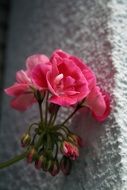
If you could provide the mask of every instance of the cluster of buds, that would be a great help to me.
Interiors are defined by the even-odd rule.
[[[21,137],[21,143],[22,147],[27,149],[27,162],[30,163],[34,163],[36,169],[41,169],[46,172],[48,172],[53,176],[57,175],[61,170],[65,176],[66,175],[70,174],[71,169],[72,165],[72,161],[76,160],[78,158],[79,154],[79,148],[81,145],[81,138],[78,136],[72,133],[64,126],[54,126],[49,130],[45,129],[40,133],[37,127],[35,130],[33,135],[27,132]],[[41,127],[40,123],[38,126]]]

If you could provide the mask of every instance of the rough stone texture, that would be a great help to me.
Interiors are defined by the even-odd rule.
[[[112,94],[112,112],[108,120],[102,124],[98,123],[92,119],[90,114],[83,110],[76,116],[72,122],[72,126],[75,131],[81,135],[86,143],[86,147],[81,150],[81,156],[74,164],[71,175],[66,177],[61,174],[53,178],[48,174],[36,171],[31,165],[28,165],[23,161],[7,169],[0,171],[0,190],[41,190],[78,190],[126,190],[127,181],[126,152],[127,148],[126,131],[126,125],[127,121],[126,116],[127,89],[126,85],[127,79],[126,71],[127,67],[126,63],[127,59],[125,52],[127,41],[126,31],[127,27],[127,0],[72,0],[70,1],[66,0],[62,1],[56,0],[31,0],[18,0],[20,1],[13,0],[12,3],[9,37],[6,61],[5,86],[10,86],[15,79],[15,72],[23,67],[26,57],[32,54],[40,52],[49,55],[55,48],[60,48],[76,55],[84,59],[90,65],[97,75],[99,85]],[[21,114],[9,108],[9,98],[3,94],[2,118],[0,132],[0,159],[1,161],[9,158],[15,154],[20,152],[19,138],[28,123],[37,118],[38,113],[36,107],[34,107],[26,112]],[[67,115],[64,111],[59,117],[60,120]]]

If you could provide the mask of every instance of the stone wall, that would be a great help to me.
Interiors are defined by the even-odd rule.
[[[30,0],[18,0],[20,1],[13,0],[11,12],[10,27],[8,35],[8,41],[6,57],[5,87],[10,86],[15,79],[15,72],[23,67],[27,56],[37,53],[43,53],[49,55],[55,48],[60,48],[84,59],[97,75],[98,84],[111,93],[112,101],[112,112],[108,120],[101,124],[92,119],[91,116],[82,111],[72,122],[73,129],[79,133],[87,144],[81,151],[81,155],[77,162],[74,164],[71,175],[66,177],[61,174],[53,178],[48,174],[36,171],[33,166],[27,164],[23,161],[7,169],[0,171],[0,189],[3,190],[41,190],[78,190],[126,190],[127,181],[126,177],[127,172],[126,157],[127,152],[126,127],[127,121],[126,117],[127,89],[126,85],[127,83],[127,57],[125,51],[127,43],[127,38],[126,34],[127,28],[127,0],[65,0],[61,1],[57,0]],[[2,115],[0,131],[0,161],[5,160],[21,151],[19,138],[27,125],[31,120],[37,119],[37,109],[34,107],[24,113],[19,113],[9,107],[9,98],[3,93],[2,111]],[[59,117],[60,121],[66,114],[64,111]]]

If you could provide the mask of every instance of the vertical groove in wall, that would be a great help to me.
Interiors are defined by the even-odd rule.
[[[10,1],[8,0],[0,0],[0,108],[1,108],[2,98],[2,94],[4,79],[5,62],[5,54],[7,39],[7,33],[8,25],[9,17],[10,5]],[[1,109],[0,110],[0,117],[1,115]]]

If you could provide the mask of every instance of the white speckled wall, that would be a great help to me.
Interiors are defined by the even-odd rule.
[[[126,135],[127,117],[125,116],[127,111],[127,57],[126,53],[127,41],[127,0],[121,0],[62,0],[35,0],[13,0],[10,21],[10,29],[8,33],[8,45],[6,55],[5,87],[10,86],[15,79],[15,72],[23,67],[27,56],[36,53],[44,53],[48,55],[56,48],[60,48],[84,59],[92,68],[96,73],[99,85],[111,93],[112,99],[112,112],[108,120],[101,124],[98,123],[91,118],[90,114],[85,113],[84,110],[72,120],[72,128],[80,134],[86,143],[86,147],[81,149],[80,158],[75,162],[70,176],[63,176],[61,172],[57,177],[52,177],[48,174],[36,171],[32,165],[28,165],[23,161],[7,169],[0,171],[0,190],[77,190],[126,190],[127,180],[127,139]],[[21,114],[9,107],[9,97],[3,94],[1,126],[0,127],[0,161],[10,158],[13,154],[17,154],[21,151],[19,138],[27,125],[31,120],[37,119],[37,109],[34,107],[26,112]],[[61,119],[66,115],[66,111],[58,117]]]

